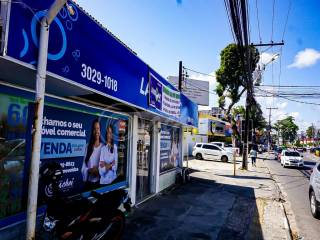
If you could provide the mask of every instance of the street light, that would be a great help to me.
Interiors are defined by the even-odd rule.
[[[47,65],[49,30],[50,25],[61,9],[67,4],[67,0],[55,0],[48,10],[46,14],[42,19],[40,23],[40,35],[39,44],[38,61],[36,79],[36,85],[35,108],[32,138],[32,148],[31,163],[29,177],[29,179],[27,209],[26,238],[28,240],[36,239],[35,238],[36,216],[37,206],[40,160],[41,140],[41,135],[43,116],[44,102],[45,88]],[[71,11],[72,7],[68,4],[67,8],[71,15],[75,12]]]
[[[278,52],[276,55],[275,53],[267,63],[258,63],[256,68],[254,72],[253,73],[253,82],[255,86],[260,85],[261,83],[262,76],[262,72],[265,71],[266,66],[280,57],[280,55]]]

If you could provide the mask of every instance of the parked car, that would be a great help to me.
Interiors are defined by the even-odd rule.
[[[315,218],[319,218],[320,216],[320,165],[318,162],[313,169],[312,173],[310,177],[309,186],[309,193],[310,209],[312,214]]]
[[[230,152],[233,153],[234,153],[235,150],[237,155],[238,154],[240,153],[240,149],[235,147],[233,147],[233,145],[229,143],[219,142],[210,142],[210,144],[213,144],[219,146],[221,148],[225,149],[225,150]]]
[[[280,160],[281,152],[283,151],[282,148],[278,147],[275,151],[274,154],[275,152],[275,160],[281,161]]]
[[[303,153],[304,151],[305,150],[301,147],[298,147],[297,150],[299,153]]]
[[[295,151],[283,150],[281,154],[281,165],[284,167],[288,166],[303,167],[304,165],[303,159],[299,152]]]
[[[217,145],[209,143],[198,143],[194,146],[192,154],[197,159],[216,160],[220,160],[224,162],[226,162],[233,159],[233,153],[224,149]]]

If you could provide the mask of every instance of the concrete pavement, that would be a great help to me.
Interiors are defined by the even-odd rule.
[[[124,239],[239,239],[290,239],[282,204],[279,200],[280,194],[276,186],[262,160],[257,160],[257,167],[249,167],[249,171],[243,171],[237,170],[237,175],[233,177],[233,164],[211,161],[190,160],[188,165],[193,169],[191,182],[185,185],[179,186],[153,198],[138,206],[128,219]],[[240,167],[239,161],[236,168]]]

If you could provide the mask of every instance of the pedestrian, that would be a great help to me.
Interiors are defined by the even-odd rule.
[[[251,158],[252,162],[252,166],[256,166],[257,151],[253,148],[252,148],[249,154]]]

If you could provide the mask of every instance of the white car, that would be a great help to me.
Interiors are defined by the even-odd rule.
[[[281,165],[284,167],[289,166],[289,167],[293,166],[298,167],[303,167],[304,165],[303,159],[299,152],[295,151],[282,150],[281,155],[280,154]]]
[[[233,160],[233,156],[232,152],[227,151],[224,149],[214,144],[208,143],[198,143],[194,146],[192,154],[197,159],[202,160],[200,159],[213,160],[220,160],[224,162],[230,161]]]
[[[310,209],[312,214],[315,218],[319,218],[320,216],[320,165],[319,163],[315,165],[315,166],[310,177],[309,187],[309,191]]]
[[[220,142],[210,142],[210,144],[213,144],[218,146],[223,149],[232,153],[234,153],[235,150],[236,154],[239,154],[239,148],[233,147],[233,145],[228,143]]]

